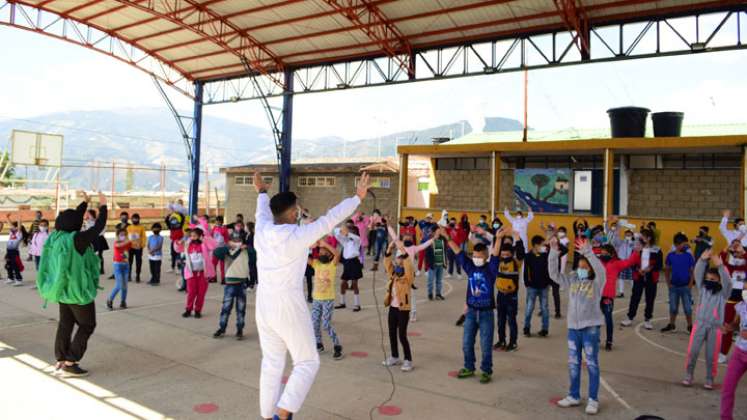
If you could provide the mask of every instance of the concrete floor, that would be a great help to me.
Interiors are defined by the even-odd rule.
[[[38,294],[27,286],[35,275],[33,265],[25,271],[26,287],[0,286],[0,419],[221,419],[258,418],[258,385],[260,354],[254,324],[254,293],[248,297],[246,341],[232,339],[234,317],[229,323],[229,336],[219,340],[211,338],[217,326],[223,288],[211,283],[202,319],[182,319],[184,295],[174,290],[175,275],[164,273],[161,287],[130,283],[127,310],[107,311],[104,301],[114,282],[102,276],[103,291],[97,296],[98,324],[82,366],[92,371],[88,379],[61,379],[50,374],[57,313],[56,304],[44,309]],[[559,409],[552,402],[565,395],[568,386],[565,320],[552,319],[549,338],[519,338],[519,352],[509,353],[494,352],[494,375],[492,384],[482,385],[476,379],[458,380],[448,374],[462,367],[461,328],[453,326],[464,305],[465,282],[463,278],[445,279],[446,302],[429,302],[424,298],[425,275],[417,279],[418,321],[410,326],[415,369],[407,374],[393,369],[396,391],[390,404],[402,409],[399,419],[556,419],[584,417],[583,408]],[[688,337],[682,319],[677,334],[662,334],[657,330],[664,325],[667,308],[666,286],[662,286],[657,301],[654,332],[640,327],[616,328],[615,351],[600,353],[602,378],[600,419],[632,419],[642,414],[653,414],[668,419],[715,419],[718,415],[720,392],[701,389],[706,369],[701,359],[696,372],[696,386],[689,390],[680,386]],[[372,294],[372,274],[368,270],[362,284],[363,312],[335,311],[334,322],[347,355],[342,361],[333,361],[330,352],[323,353],[321,370],[298,419],[364,419],[389,396],[392,389],[388,371],[382,367],[381,335]],[[747,385],[741,385],[736,412],[747,413]],[[616,322],[624,317],[628,298],[617,300]],[[378,274],[375,289],[380,301],[383,297],[384,275]],[[584,373],[581,395],[586,395],[586,377]],[[533,316],[534,330],[539,328],[540,318]],[[374,411],[372,419],[390,418]],[[722,381],[725,366],[721,366],[717,384]]]

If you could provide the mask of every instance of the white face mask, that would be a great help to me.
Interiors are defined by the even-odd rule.
[[[565,237],[566,235],[563,231],[557,233],[558,238],[561,239]]]
[[[739,232],[745,233],[746,231],[747,233],[747,225],[743,224],[741,225],[739,225],[738,228]]]
[[[48,228],[45,226],[40,226],[40,228],[39,228],[41,232],[47,232]]]
[[[485,259],[483,258],[477,257],[473,257],[472,259],[473,263],[476,267],[480,267],[484,266],[485,262]]]
[[[540,252],[541,253],[545,253],[547,252],[547,248],[546,246],[542,246],[539,248]]]
[[[121,241],[125,241],[126,239],[126,235],[119,235],[118,238]]]

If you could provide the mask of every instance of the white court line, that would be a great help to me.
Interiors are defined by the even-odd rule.
[[[669,348],[653,341],[647,338],[642,334],[640,330],[644,323],[639,323],[634,329],[637,336],[649,344],[653,346],[679,356],[686,357],[686,354]],[[650,320],[653,321],[664,320],[668,320],[670,317],[661,317]]]
[[[636,414],[638,412],[624,400],[607,382],[600,374],[600,382],[605,389],[624,407],[628,410]]]

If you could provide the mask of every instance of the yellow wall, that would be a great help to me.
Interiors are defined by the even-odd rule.
[[[698,233],[700,226],[709,226],[710,235],[715,241],[714,248],[720,250],[724,249],[727,245],[719,230],[719,221],[696,221],[649,218],[645,219],[622,216],[621,218],[635,225],[637,231],[643,223],[654,221],[661,232],[660,246],[666,255],[671,247],[673,236],[678,232],[683,232],[692,240]],[[552,222],[559,226],[565,226],[571,235],[573,221],[578,217],[586,218],[591,227],[602,223],[602,216],[570,215],[561,215],[557,214],[545,215],[535,213],[535,218],[529,226],[528,235],[544,234],[539,227],[540,222],[547,224]],[[424,217],[428,213],[433,213],[435,220],[440,217],[441,209],[419,209],[403,208],[401,217],[412,216],[419,219]],[[476,223],[479,219],[480,214],[489,215],[489,212],[467,212],[459,210],[447,209],[450,217],[460,218],[462,213],[467,213],[471,222]],[[506,223],[501,211],[500,216],[502,221]]]

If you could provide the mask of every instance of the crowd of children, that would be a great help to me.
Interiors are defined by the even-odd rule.
[[[511,352],[518,350],[518,326],[519,288],[525,287],[523,335],[533,336],[533,319],[537,302],[541,319],[537,336],[546,337],[551,333],[549,296],[552,292],[555,319],[561,317],[560,290],[567,292],[566,314],[570,387],[566,397],[557,402],[561,408],[580,405],[581,360],[585,358],[590,382],[585,413],[596,414],[599,410],[598,390],[600,378],[599,353],[603,324],[606,330],[604,350],[613,350],[614,302],[624,296],[625,282],[632,281],[632,293],[622,327],[632,326],[643,298],[643,328],[651,330],[658,285],[662,277],[668,286],[669,320],[661,332],[676,331],[680,305],[690,334],[683,385],[692,386],[699,350],[705,345],[706,367],[705,389],[712,389],[719,363],[729,362],[722,397],[722,418],[731,418],[735,388],[747,368],[747,291],[744,287],[747,270],[747,224],[739,217],[729,226],[730,214],[726,211],[719,230],[729,245],[722,253],[715,250],[708,228],[703,226],[691,242],[683,231],[674,235],[672,249],[667,252],[659,246],[661,234],[653,221],[634,232],[635,227],[614,217],[595,227],[580,218],[573,223],[572,238],[564,226],[540,225],[544,235],[527,236],[534,214],[504,212],[505,225],[498,215],[472,224],[465,213],[458,219],[445,213],[436,221],[431,213],[421,220],[409,217],[396,224],[376,209],[369,215],[359,212],[314,244],[309,250],[306,282],[318,352],[325,351],[323,333],[330,337],[335,361],[343,358],[341,339],[332,324],[333,312],[347,307],[346,291],[353,290],[353,312],[362,311],[358,282],[364,277],[365,257],[370,257],[370,270],[377,271],[382,258],[387,281],[385,300],[391,352],[382,364],[412,371],[414,354],[407,337],[408,324],[417,320],[416,278],[427,271],[426,290],[428,301],[444,301],[443,277],[465,276],[467,288],[464,311],[456,325],[463,325],[463,365],[457,376],[464,379],[476,375],[475,343],[479,332],[481,384],[492,381],[492,350]],[[236,309],[236,339],[244,339],[247,291],[258,284],[252,225],[239,213],[230,225],[219,215],[211,226],[207,217],[188,216],[182,202],[172,203],[164,222],[170,238],[170,271],[179,273],[177,287],[187,293],[183,317],[201,318],[209,283],[219,281],[225,288],[215,339],[226,335],[230,313]],[[119,308],[127,309],[128,282],[140,282],[144,252],[149,262],[150,286],[160,285],[164,242],[161,223],[152,223],[149,236],[138,214],[121,213],[113,244],[113,277],[115,282],[106,303],[109,310],[114,310],[114,299],[119,296]],[[8,284],[23,286],[21,246],[27,243],[29,256],[38,269],[49,233],[49,223],[39,211],[29,229],[7,215],[10,233],[5,256]],[[100,273],[104,273],[103,254],[110,247],[102,234],[90,244],[101,260]],[[82,231],[92,228],[96,219],[95,209],[84,216]],[[314,219],[304,210],[299,223],[308,223]],[[341,270],[339,296],[335,286]]]

